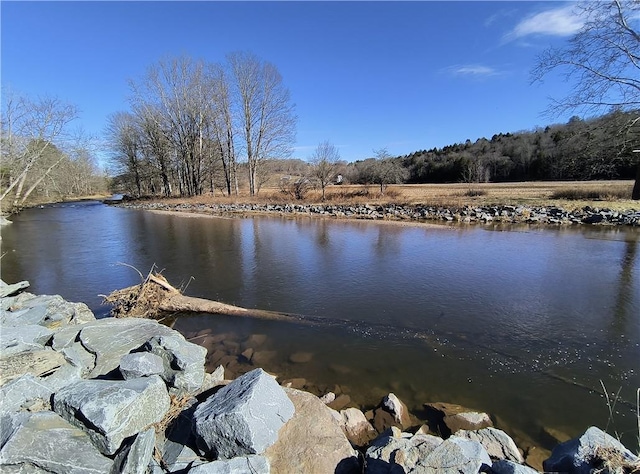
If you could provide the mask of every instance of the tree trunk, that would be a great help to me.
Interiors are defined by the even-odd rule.
[[[63,159],[63,155],[58,160],[47,169],[43,175],[38,178],[34,184],[28,189],[22,197],[21,205],[24,205],[27,199],[30,195],[36,188]]]
[[[635,181],[632,193],[632,200],[640,200],[640,161],[638,161],[638,162]]]

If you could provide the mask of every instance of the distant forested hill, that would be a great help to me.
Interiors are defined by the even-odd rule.
[[[575,117],[565,124],[554,125],[541,129],[493,135],[490,139],[482,138],[474,142],[468,140],[464,143],[451,145],[438,149],[422,150],[397,158],[408,171],[408,183],[475,182],[494,181],[565,180],[629,179],[635,178],[636,156],[631,151],[640,147],[640,125],[630,125],[639,116],[638,112],[615,111],[601,117],[585,120]]]

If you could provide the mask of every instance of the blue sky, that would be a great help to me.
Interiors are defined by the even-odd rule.
[[[293,157],[307,159],[319,142],[327,140],[339,147],[342,158],[350,162],[372,156],[372,150],[386,147],[391,154],[398,155],[506,132],[514,132],[568,119],[542,116],[551,97],[561,97],[569,89],[559,76],[549,76],[544,83],[530,85],[529,74],[538,54],[550,45],[562,45],[581,24],[571,13],[571,3],[559,2],[455,1],[439,2],[30,2],[1,1],[1,70],[3,87],[31,95],[53,95],[77,105],[82,112],[78,122],[88,133],[101,137],[109,114],[128,109],[129,79],[141,79],[147,67],[161,59],[182,54],[212,62],[223,61],[227,52],[249,51],[276,65],[289,89],[298,115],[297,137]]]

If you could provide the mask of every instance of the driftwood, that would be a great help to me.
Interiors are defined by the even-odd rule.
[[[115,291],[105,298],[106,303],[113,305],[111,313],[115,317],[137,317],[161,320],[175,320],[175,315],[181,313],[204,313],[246,317],[326,327],[337,326],[361,332],[365,329],[367,333],[373,334],[374,330],[381,337],[391,334],[402,337],[421,339],[430,346],[439,347],[431,335],[417,331],[381,325],[373,325],[338,319],[328,319],[257,309],[249,309],[200,298],[186,296],[173,286],[160,274],[152,271],[147,276],[141,284]],[[591,392],[600,392],[597,387],[591,387],[553,372],[549,369],[539,369],[540,374]],[[526,364],[527,361],[494,347],[478,344],[477,346],[504,358]],[[631,407],[635,406],[626,400],[618,398],[616,402]],[[456,339],[456,334],[448,334],[449,338]]]
[[[173,316],[178,313],[203,313],[250,317],[254,318],[280,321],[314,323],[311,319],[292,314],[265,310],[244,308],[206,299],[186,296],[182,294],[180,290],[171,285],[161,274],[151,272],[141,284],[114,291],[104,299],[105,303],[113,305],[111,313],[115,317],[138,317],[158,320]]]

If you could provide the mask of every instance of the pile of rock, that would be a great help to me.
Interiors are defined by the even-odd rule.
[[[393,393],[386,396],[376,408],[365,413],[353,407],[338,412],[328,407],[332,397],[321,399],[309,393],[279,385],[274,377],[258,367],[232,381],[225,380],[222,365],[211,374],[205,372],[206,349],[185,340],[181,334],[150,319],[96,319],[85,304],[65,302],[60,296],[37,296],[27,293],[15,294],[27,285],[0,285],[0,472],[99,473],[366,473],[454,471],[463,473],[494,472],[536,472],[524,464],[523,454],[507,434],[493,427],[489,416],[452,405],[432,404],[425,407],[435,416],[432,425],[423,425]],[[601,465],[604,452],[631,465],[639,461],[619,443],[593,427],[582,438],[559,445],[544,468],[578,473]]]
[[[640,211],[635,210],[617,211],[595,208],[588,206],[570,211],[559,207],[541,207],[504,205],[451,207],[440,207],[417,205],[316,205],[294,204],[183,204],[173,204],[165,202],[155,202],[133,201],[121,205],[132,208],[203,213],[218,215],[234,215],[250,213],[274,213],[288,215],[314,215],[330,217],[375,220],[402,220],[456,222],[463,223],[549,224],[554,225],[587,224],[640,226]]]

